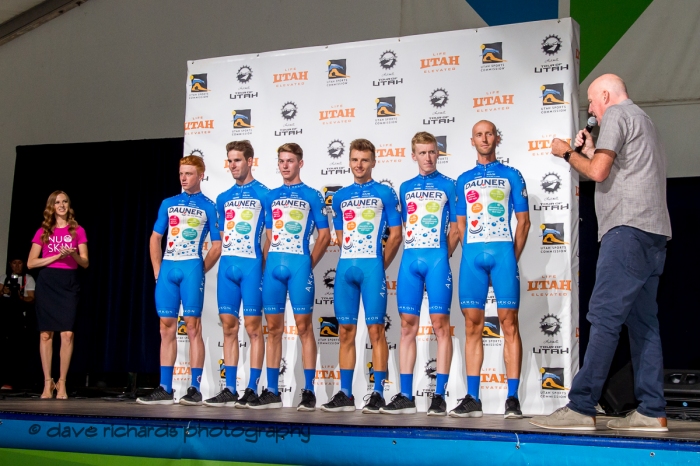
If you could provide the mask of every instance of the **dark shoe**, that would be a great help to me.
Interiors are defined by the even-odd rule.
[[[321,406],[321,410],[325,412],[352,412],[356,410],[354,397],[348,397],[343,391],[339,391],[333,396],[329,402]]]
[[[313,391],[302,389],[301,395],[302,399],[297,408],[297,411],[303,411],[308,412],[315,411],[316,397]]]
[[[203,405],[211,407],[227,407],[225,406],[235,407],[239,397],[237,392],[233,393],[226,387],[214,397],[203,401]]]
[[[193,386],[190,386],[187,390],[187,394],[179,399],[179,404],[190,406],[202,406],[202,396],[199,390]]]
[[[522,412],[520,406],[519,399],[513,396],[508,397],[505,403],[505,410],[504,419],[522,419]]]
[[[242,397],[240,397],[235,405],[236,408],[247,409],[252,402],[257,402],[258,396],[252,388],[246,388]]]
[[[466,395],[465,398],[459,400],[460,404],[449,413],[449,417],[458,417],[463,418],[468,417],[479,418],[483,416],[482,405],[481,401],[477,401],[470,395]]]
[[[427,416],[446,416],[446,403],[444,399],[441,395],[434,394],[432,398],[431,404],[427,412]]]
[[[282,403],[281,396],[265,389],[263,389],[260,396],[256,400],[248,402],[248,409],[267,409],[282,408]]]
[[[392,397],[392,401],[385,406],[379,408],[379,412],[383,414],[414,414],[417,412],[415,402],[414,400],[411,400],[403,394],[400,393]]]
[[[158,386],[150,395],[137,398],[136,401],[137,403],[147,405],[169,404],[173,404],[174,397],[172,393],[167,392],[162,386]]]
[[[373,391],[372,393],[365,396],[364,399],[366,403],[362,410],[362,413],[367,414],[379,414],[379,410],[386,405],[385,401],[381,394],[377,391]]]

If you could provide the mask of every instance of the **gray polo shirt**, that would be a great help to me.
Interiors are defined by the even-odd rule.
[[[596,149],[613,150],[616,154],[608,179],[596,185],[595,205],[598,222],[598,236],[599,242],[605,233],[617,226],[631,226],[647,232],[662,235],[671,238],[671,228],[666,199],[666,154],[652,121],[646,113],[629,99],[607,109],[603,117],[600,131],[596,144]]]

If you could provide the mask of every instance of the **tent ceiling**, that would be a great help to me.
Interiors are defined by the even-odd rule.
[[[39,4],[44,0],[3,0],[0,4],[0,24],[1,24]]]

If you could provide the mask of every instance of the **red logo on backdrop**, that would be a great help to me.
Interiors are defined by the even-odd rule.
[[[175,226],[179,224],[179,218],[176,216],[170,216],[169,219],[170,226]]]
[[[235,211],[233,210],[227,210],[225,214],[226,221],[227,220],[232,220],[235,216]]]
[[[342,214],[344,215],[344,219],[347,221],[353,220],[355,217],[355,212],[352,210],[347,210]]]
[[[278,219],[282,217],[283,215],[282,211],[279,209],[274,209],[272,213],[273,213],[273,219],[277,220]]]
[[[472,203],[479,199],[479,193],[473,190],[468,192],[467,193],[467,201],[470,203]]]
[[[407,213],[409,214],[413,214],[417,209],[417,205],[413,202],[409,202],[407,205]]]

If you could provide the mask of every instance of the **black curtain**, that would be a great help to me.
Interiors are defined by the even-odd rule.
[[[671,222],[673,239],[667,243],[667,256],[658,291],[659,318],[665,369],[700,370],[700,352],[692,349],[700,323],[700,314],[696,310],[694,293],[698,278],[697,266],[700,262],[700,249],[697,242],[697,220],[700,216],[700,205],[694,197],[700,188],[700,177],[672,178],[667,180],[667,201]],[[599,247],[597,239],[597,222],[594,205],[595,183],[583,181],[580,185],[580,319],[580,361],[582,365],[591,326],[585,318],[595,279],[595,271]],[[630,360],[629,342],[626,327],[624,327],[610,374],[614,374]]]
[[[74,380],[88,373],[158,372],[159,363],[159,329],[154,300],[154,281],[149,255],[149,239],[160,203],[165,198],[179,193],[178,167],[183,151],[183,138],[29,146],[17,147],[7,259],[20,258],[26,261],[34,233],[40,227],[47,198],[53,190],[63,190],[69,195],[77,220],[86,230],[90,263],[88,269],[80,271],[82,293],[75,328],[75,347],[70,373]],[[28,366],[36,367],[38,360],[38,334],[36,334],[36,349]],[[54,367],[57,371],[58,354],[54,352]],[[40,369],[33,377],[42,381]]]

